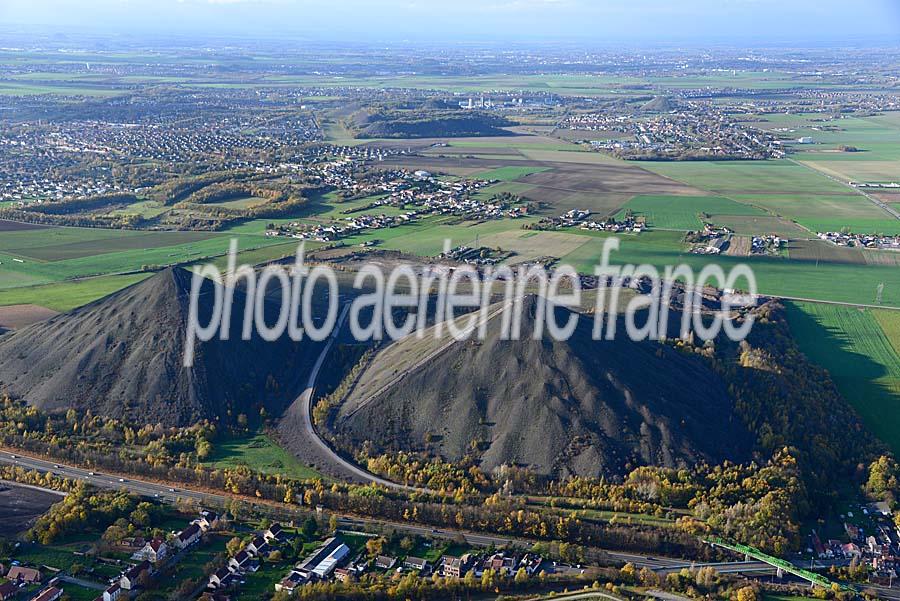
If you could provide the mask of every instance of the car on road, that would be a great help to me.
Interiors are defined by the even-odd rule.
[[[60,467],[59,465],[55,464],[52,466],[57,469],[61,468]]]
[[[89,472],[88,475],[91,476],[95,476],[95,473],[93,472]]]
[[[127,481],[123,478],[119,478],[118,481],[120,482],[124,482]]]
[[[17,459],[18,457],[17,455],[13,454],[11,454],[10,457],[14,459]]]

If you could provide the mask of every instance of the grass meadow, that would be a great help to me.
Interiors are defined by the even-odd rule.
[[[242,437],[238,437],[217,441],[213,445],[213,452],[207,460],[206,465],[217,468],[233,468],[243,465],[255,471],[266,474],[275,475],[279,474],[290,478],[307,479],[322,477],[318,472],[300,462],[292,455],[279,446],[265,434],[256,434]]]

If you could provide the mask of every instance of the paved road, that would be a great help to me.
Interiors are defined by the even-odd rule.
[[[21,455],[16,451],[9,452],[3,451],[0,455],[0,463],[17,465],[29,470],[36,470],[42,472],[48,472],[75,480],[81,480],[99,488],[112,489],[123,489],[142,496],[157,498],[168,501],[173,501],[179,498],[187,498],[201,502],[216,502],[220,504],[224,503],[228,498],[223,495],[209,494],[182,488],[171,487],[167,485],[121,477],[35,458]]]
[[[315,463],[317,468],[355,482],[374,483],[388,488],[410,492],[427,492],[427,489],[394,482],[380,477],[345,459],[332,449],[328,443],[319,436],[312,422],[311,414],[316,379],[333,341],[338,335],[351,305],[346,304],[331,337],[319,357],[311,372],[307,386],[303,392],[291,405],[285,413],[279,425],[282,442],[296,455],[311,463]],[[449,340],[411,366],[398,373],[360,404],[357,410],[392,386],[398,381],[419,367],[434,359],[458,341],[451,335]],[[508,300],[503,305],[475,321],[462,331],[463,337],[469,336],[483,325],[507,309],[511,304]]]
[[[413,488],[392,482],[379,477],[346,460],[335,452],[317,433],[312,422],[311,413],[316,381],[325,359],[334,341],[339,334],[351,306],[349,303],[344,305],[343,309],[327,343],[320,354],[310,374],[306,388],[290,407],[294,411],[299,411],[306,440],[317,448],[317,455],[325,458],[336,466],[340,472],[348,474],[356,480],[375,483],[389,488],[413,490]]]
[[[180,498],[221,506],[232,498],[226,495],[207,493],[180,487],[174,488],[169,485],[129,478],[121,478],[117,476],[21,455],[17,452],[2,451],[0,455],[0,463],[17,465],[26,469],[53,473],[72,479],[85,481],[99,488],[110,489],[123,489],[138,495],[172,502]],[[387,526],[403,533],[452,540],[462,537],[472,546],[504,546],[513,542],[527,547],[533,544],[534,540],[410,524],[349,516],[341,516],[338,521],[341,528],[359,528],[376,525]],[[603,551],[610,560],[633,563],[637,567],[648,567],[652,569],[662,569],[686,565],[685,559],[643,556],[638,554],[615,551]],[[705,564],[696,563],[698,567]]]
[[[21,455],[16,452],[3,451],[0,455],[0,463],[17,465],[26,469],[53,473],[72,479],[82,480],[100,488],[111,489],[124,489],[136,494],[170,502],[180,498],[190,499],[202,504],[224,505],[231,497],[224,495],[207,493],[179,487],[175,488],[162,484],[117,476]],[[349,516],[339,516],[338,525],[345,529],[359,529],[375,526],[389,527],[403,533],[457,541],[461,536],[468,544],[478,547],[494,546],[498,548],[512,543],[529,548],[535,541],[521,538],[463,531]],[[725,574],[745,573],[750,574],[775,572],[771,566],[755,561],[713,562],[689,562],[681,558],[670,558],[617,551],[600,550],[608,560],[626,563],[631,563],[639,569],[645,567],[663,573],[678,571],[684,568],[714,567],[718,572]],[[900,588],[873,587],[882,596],[896,601],[900,601]]]

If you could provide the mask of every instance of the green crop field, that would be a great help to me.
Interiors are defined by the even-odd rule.
[[[12,232],[10,236],[18,236],[24,246],[16,246],[13,241],[7,240],[3,242],[4,252],[22,258],[45,262],[51,262],[95,256],[120,251],[143,251],[201,241],[216,237],[215,233],[194,231],[172,232],[140,232],[120,230],[103,230],[85,232],[77,231],[74,236],[67,235],[59,236],[60,232],[68,233],[69,229],[50,228],[21,232]],[[76,238],[67,240],[57,241],[61,238]]]
[[[708,263],[717,263],[727,271],[737,264],[746,263],[754,270],[760,293],[770,295],[865,304],[874,303],[878,286],[884,284],[882,299],[886,305],[900,307],[900,271],[896,267],[872,265],[864,268],[850,264],[804,262],[789,260],[783,258],[753,257],[706,256],[686,253],[682,241],[682,233],[674,231],[652,231],[637,235],[620,235],[621,249],[611,255],[613,264],[650,264],[659,268],[687,264],[697,273]],[[561,257],[561,262],[569,264],[581,272],[592,273],[601,258],[604,239],[612,235],[573,229],[573,234],[593,237],[590,242]]]
[[[217,441],[213,445],[214,450],[205,464],[217,468],[233,468],[243,465],[257,472],[274,475],[278,474],[292,478],[301,479],[320,478],[321,474],[300,462],[292,455],[273,442],[267,435],[259,434],[250,436]]]
[[[166,246],[144,247],[141,240],[110,241],[110,246],[123,245],[133,248],[103,253],[98,242],[98,253],[49,262],[21,258],[6,251],[0,251],[0,289],[22,286],[35,285],[91,276],[124,273],[139,271],[149,265],[160,266],[185,263],[215,257],[227,253],[229,246],[229,237],[222,235],[211,237],[204,235],[199,240]],[[243,251],[281,244],[281,240],[257,236],[239,236],[239,249]],[[155,232],[146,242],[160,244],[166,239],[160,239]],[[25,251],[21,248],[17,248],[17,254]],[[39,252],[35,245],[32,252]],[[94,245],[94,241],[85,244]],[[44,230],[33,230],[40,233]],[[79,251],[85,250],[79,246]],[[58,247],[57,252],[63,251]]]
[[[809,166],[785,160],[773,161],[689,162],[646,163],[641,165],[647,169],[685,183],[764,210],[771,214],[795,221],[811,231],[837,231],[845,227],[860,233],[879,232],[889,234],[900,233],[900,221],[887,214],[866,198]]]
[[[717,215],[738,216],[761,216],[765,214],[760,210],[734,201],[727,198],[711,196],[701,196],[640,195],[629,200],[617,214],[617,218],[622,218],[627,210],[646,217],[648,223],[652,228],[684,230],[697,230],[702,226],[701,213],[710,214],[709,220],[715,223]]]
[[[845,181],[873,182],[888,183],[900,179],[900,119],[895,112],[869,117],[846,116],[823,123],[821,114],[788,115],[767,115],[764,121],[754,124],[764,129],[789,128],[788,132],[781,134],[795,140],[804,137],[812,138],[813,144],[794,144],[794,158],[816,169]],[[840,146],[856,148],[857,152],[842,152]]]
[[[882,310],[873,310],[873,314],[881,327],[886,337],[896,352],[900,357],[900,311]]]
[[[759,194],[748,195],[734,194],[730,198],[760,207],[773,214],[780,215],[795,221],[813,232],[838,231],[845,227],[854,232],[868,233],[877,232],[888,234],[900,234],[900,220],[891,217],[861,195],[823,195],[795,194],[781,195]]]
[[[832,193],[844,195],[848,194],[848,188],[823,176],[804,166],[785,160],[769,160],[767,161],[739,161],[641,162],[641,167],[693,186],[727,196],[734,194],[783,194],[787,193],[808,194]]]
[[[36,304],[60,312],[65,312],[103,297],[145,279],[152,274],[146,273],[104,276],[74,281],[49,284],[37,286],[0,289],[0,306],[24,304]]]
[[[900,357],[881,324],[882,320],[894,329],[895,336],[900,312],[892,312],[892,317],[882,317],[883,312],[844,306],[801,302],[790,302],[787,306],[790,325],[801,349],[812,361],[827,369],[844,397],[852,404],[871,430],[896,451],[900,451]]]

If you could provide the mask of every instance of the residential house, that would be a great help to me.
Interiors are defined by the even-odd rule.
[[[234,581],[234,575],[228,567],[223,567],[219,569],[209,577],[209,585],[213,588],[219,589],[228,587]]]
[[[115,601],[122,595],[123,591],[122,586],[118,583],[114,583],[106,589],[103,593],[101,597],[102,601]]]
[[[441,570],[444,577],[461,578],[465,576],[471,568],[473,563],[472,555],[467,553],[459,557],[450,556],[448,555],[443,557]]]
[[[334,573],[335,579],[341,582],[345,583],[351,581],[355,578],[355,573],[350,570],[346,568],[335,568]]]
[[[201,510],[199,517],[192,522],[200,527],[203,532],[216,529],[220,523],[218,514],[209,510]]]
[[[842,545],[841,549],[844,556],[848,558],[852,558],[853,557],[858,558],[862,556],[862,552],[858,545],[854,543],[849,543]]]
[[[541,556],[534,554],[527,554],[521,558],[520,567],[524,567],[528,576],[534,576],[539,570],[543,562],[543,558]]]
[[[422,558],[409,556],[403,561],[403,566],[409,569],[416,570],[424,573],[429,571],[430,565],[428,561]]]
[[[202,532],[200,527],[196,524],[192,524],[177,534],[175,540],[175,544],[180,549],[184,549],[198,542],[200,539]]]
[[[285,538],[286,534],[282,528],[279,523],[274,523],[267,529],[263,536],[264,536],[265,540],[271,544],[274,541],[280,541]]]
[[[514,570],[518,563],[516,556],[507,556],[502,553],[495,553],[495,554],[487,558],[484,562],[483,566],[484,570],[492,570],[498,574],[510,573]]]
[[[122,574],[119,583],[122,589],[127,590],[132,590],[137,588],[140,580],[145,574],[147,575],[152,574],[152,566],[146,559],[138,564],[130,568]]]
[[[132,559],[139,561],[142,560],[146,560],[152,563],[156,563],[164,559],[168,553],[168,547],[162,539],[156,538],[146,543],[139,551],[132,555]]]
[[[297,589],[309,580],[309,573],[303,573],[294,569],[289,575],[274,585],[275,592],[285,592],[292,595]]]
[[[228,561],[228,568],[233,572],[254,572],[258,570],[260,564],[246,550],[242,550]]]
[[[63,590],[55,586],[51,586],[41,591],[37,596],[35,596],[31,601],[57,601],[62,598],[63,594]]]
[[[845,523],[844,527],[847,534],[850,538],[852,542],[853,541],[859,540],[861,536],[861,532],[859,528],[853,524]]]
[[[396,563],[396,559],[392,557],[388,556],[381,555],[376,558],[375,563],[375,567],[379,569],[389,569],[393,568]]]
[[[146,541],[143,537],[139,536],[137,537],[127,537],[120,540],[116,545],[116,549],[123,552],[134,553],[145,547]]]
[[[261,536],[255,536],[245,548],[245,550],[253,556],[258,557],[262,555],[267,554],[270,549],[265,539]]]
[[[36,584],[41,583],[43,576],[41,572],[37,569],[19,566],[12,566],[5,577],[9,580],[17,583]]]

